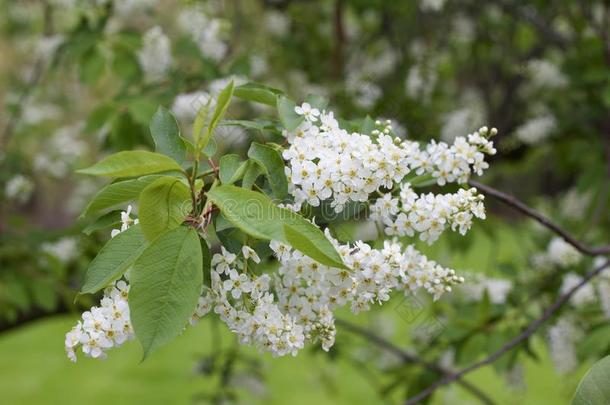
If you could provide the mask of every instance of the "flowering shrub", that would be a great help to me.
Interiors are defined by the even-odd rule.
[[[343,128],[321,100],[318,107],[306,102],[298,106],[275,90],[251,83],[236,87],[231,81],[220,93],[211,112],[211,98],[196,115],[192,138],[183,137],[170,111],[159,109],[150,126],[157,152],[127,151],[111,155],[81,173],[119,179],[99,191],[85,211],[96,212],[133,200],[138,202],[139,219],[132,219],[132,205],[121,216],[121,225],[88,269],[82,293],[93,293],[104,288],[102,303],[85,312],[75,327],[67,334],[65,344],[69,359],[76,361],[76,349],[93,358],[105,357],[106,351],[136,336],[144,348],[145,356],[180,333],[189,321],[193,323],[213,310],[243,344],[251,344],[277,355],[296,354],[308,342],[318,342],[327,351],[335,342],[334,309],[347,304],[355,314],[369,309],[372,304],[388,301],[393,290],[410,295],[421,289],[437,299],[465,279],[418,252],[414,246],[387,239],[379,250],[361,241],[341,245],[327,226],[317,225],[315,217],[302,216],[307,209],[325,205],[336,214],[342,213],[347,205],[355,203],[370,204],[371,219],[382,222],[386,235],[413,236],[416,231],[422,240],[432,244],[446,227],[466,234],[474,217],[485,218],[482,198],[474,188],[460,189],[454,194],[417,194],[412,188],[433,182],[441,186],[450,182],[465,183],[473,172],[480,174],[488,166],[483,155],[496,153],[488,138],[497,132],[484,128],[466,137],[457,137],[453,145],[433,142],[422,149],[418,143],[393,136],[391,124],[365,120],[357,133]],[[252,143],[246,161],[241,162],[236,155],[221,156],[218,167],[206,152],[233,96],[277,105],[281,133],[287,145]],[[262,244],[272,251],[280,268],[268,273],[257,267],[262,257],[252,246]],[[228,230],[235,231],[229,236],[220,236]],[[242,120],[239,125],[255,125]]]
[[[86,311],[66,341],[68,355],[104,357],[110,348],[136,337],[146,343],[147,353],[204,316],[206,326],[226,323],[234,338],[277,356],[319,346],[330,351],[326,365],[338,358],[390,382],[375,388],[381,398],[398,401],[425,389],[434,374],[440,387],[448,374],[480,368],[483,354],[512,390],[526,390],[527,402],[541,384],[524,382],[530,360],[548,353],[561,377],[568,381],[557,395],[567,400],[584,365],[610,350],[610,277],[607,270],[592,280],[588,275],[604,264],[609,251],[586,245],[608,243],[609,149],[608,5],[601,1],[499,2],[421,0],[415,2],[186,0],[0,1],[0,331],[47,316]],[[227,381],[221,400],[238,401],[232,395],[241,385],[225,376],[248,349],[210,347],[200,371]],[[185,299],[148,287],[162,285],[173,258],[192,286],[200,284],[192,262],[201,247],[201,288],[184,288]],[[112,182],[74,174],[74,169],[118,151],[124,151],[112,164],[132,164],[108,175]],[[219,95],[233,79],[231,113],[211,126]],[[253,356],[248,375],[261,378],[265,356]],[[545,217],[542,219],[490,187],[505,190]],[[272,88],[252,83],[253,80],[272,84],[303,101],[296,105]],[[457,389],[438,392],[445,402],[464,402]],[[501,130],[491,145],[493,130],[481,126],[492,121]],[[188,250],[176,255],[179,240]],[[389,342],[408,352],[399,355]]]

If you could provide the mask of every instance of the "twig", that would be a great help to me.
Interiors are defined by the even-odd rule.
[[[484,359],[469,366],[456,373],[444,377],[428,387],[417,395],[406,401],[405,405],[413,405],[418,403],[430,395],[437,389],[452,382],[457,380],[467,374],[484,366],[492,363],[504,354],[520,344],[532,335],[550,318],[581,288],[610,265],[609,259],[605,263],[586,274],[580,282],[560,296],[551,306],[547,308],[541,316],[527,327],[524,331],[505,344],[499,349]]]
[[[572,235],[546,217],[519,200],[515,197],[473,180],[469,180],[468,184],[480,190],[484,193],[492,196],[512,207],[535,220],[560,236],[569,244],[582,253],[592,256],[602,255],[606,255],[610,253],[610,246],[591,247],[582,243],[574,238]]]
[[[344,329],[360,336],[383,349],[398,356],[404,363],[411,363],[420,365],[429,370],[442,375],[447,376],[453,375],[451,371],[421,358],[404,350],[385,339],[364,328],[341,319],[336,319],[335,323]],[[475,386],[468,382],[458,378],[456,382],[469,391],[483,403],[490,405],[494,404],[493,400],[488,397],[485,393]]]
[[[533,6],[527,5],[523,6],[519,5],[515,2],[508,0],[496,0],[497,4],[507,12],[513,14],[518,18],[527,22],[532,26],[545,38],[551,43],[562,49],[566,49],[570,43],[568,39],[559,32],[553,29],[551,24],[540,16]]]

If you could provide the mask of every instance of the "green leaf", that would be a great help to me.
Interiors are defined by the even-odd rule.
[[[162,176],[158,175],[151,175],[149,176],[145,176],[138,179],[127,180],[114,183],[107,185],[94,196],[82,214],[83,217],[87,216],[105,209],[111,208],[117,205],[136,199],[144,188]]]
[[[242,99],[259,103],[275,107],[277,102],[277,96],[282,94],[282,91],[262,84],[250,82],[235,88],[234,93],[235,96]]]
[[[437,183],[437,179],[431,174],[429,173],[428,173],[420,175],[416,175],[405,180],[404,182],[409,182],[413,188],[424,187],[430,186],[435,184]]]
[[[167,109],[163,107],[159,107],[153,117],[150,123],[150,131],[155,144],[155,150],[173,159],[180,164],[184,163],[186,156],[186,147],[180,136],[180,130],[177,121],[171,112]]]
[[[598,357],[603,354],[605,354],[610,346],[610,324],[604,324],[588,332],[586,336],[580,341],[577,350],[578,357],[584,359],[594,357]]]
[[[262,132],[265,128],[264,124],[256,121],[248,120],[224,120],[220,122],[221,127],[222,126],[240,126],[244,128],[253,129],[257,130]]]
[[[257,130],[261,132],[268,131],[280,134],[283,128],[281,127],[279,122],[271,120],[266,119],[244,120],[235,120],[229,119],[227,120],[222,120],[218,125],[225,126],[238,126],[249,129]]]
[[[375,122],[368,114],[365,119],[363,121],[359,131],[361,134],[370,135],[371,133],[375,128]]]
[[[246,168],[246,162],[241,161],[240,157],[235,154],[229,154],[222,157],[219,162],[219,174],[220,180],[222,184],[232,184],[240,179],[243,175]]]
[[[165,176],[148,185],[142,192],[140,196],[138,214],[143,233],[149,241],[154,239],[165,231],[178,227],[184,220],[192,208],[189,188],[177,178],[169,177]]]
[[[216,153],[218,148],[217,143],[213,137],[212,136],[209,141],[205,148],[202,151],[203,155],[204,155],[209,158],[213,157]]]
[[[293,223],[288,223],[284,224],[284,232],[286,236],[286,240],[291,246],[320,263],[332,267],[345,268],[341,258],[335,248],[328,240],[320,229],[303,219],[303,223],[296,219]]]
[[[197,114],[193,126],[193,138],[195,145],[198,145],[200,140],[201,132],[202,131],[208,116],[212,100],[211,97],[207,100],[206,104],[202,105]]]
[[[200,242],[202,255],[202,277],[204,285],[211,287],[211,264],[212,254],[207,243],[205,239],[199,238]]]
[[[298,115],[295,111],[296,104],[294,102],[283,96],[278,96],[277,100],[277,104],[278,114],[281,122],[285,129],[289,131],[294,131],[303,121],[305,117]]]
[[[284,168],[284,162],[279,152],[271,147],[257,143],[252,143],[248,151],[248,157],[257,162],[260,166],[264,168],[267,177],[274,197],[280,201],[284,200],[288,193],[288,183]]]
[[[271,240],[285,240],[282,224],[279,220],[280,214],[279,207],[275,206],[268,197],[260,193],[229,185],[218,186],[207,192],[208,199],[218,206],[225,218],[246,233],[258,239]]]
[[[91,224],[85,227],[82,232],[87,235],[90,235],[94,232],[99,230],[117,226],[121,223],[120,216],[121,210],[115,210],[105,214],[97,219]]]
[[[314,94],[309,94],[308,96],[307,94],[305,101],[311,105],[311,106],[320,110],[321,110],[325,109],[328,105],[329,101],[326,97]]]
[[[81,294],[94,293],[102,289],[115,280],[121,277],[125,271],[129,268],[140,255],[147,245],[139,225],[134,225],[125,231],[120,233],[108,241],[91,263],[87,270],[84,283],[81,289]]]
[[[264,168],[253,160],[248,160],[247,163],[247,167],[246,167],[242,182],[242,188],[250,190],[256,181],[259,176],[264,173]]]
[[[594,364],[581,381],[572,400],[572,405],[604,405],[610,403],[610,355],[606,357]]]
[[[214,130],[224,115],[230,103],[231,99],[233,95],[234,87],[234,82],[231,80],[229,84],[219,93],[217,100],[216,107],[211,119],[204,137],[201,140],[198,146],[200,149],[204,149],[207,145],[212,135]]]
[[[334,267],[345,268],[340,256],[334,247],[321,230],[298,214],[290,210],[278,207],[266,196],[260,193],[229,185],[222,185],[214,188],[207,193],[208,198],[219,208],[225,218],[244,232],[256,238],[266,240],[276,240],[293,245],[297,249],[323,264]]]
[[[96,48],[92,48],[91,50],[84,55],[81,61],[80,66],[80,77],[82,81],[88,84],[92,84],[96,82],[101,76],[104,72],[106,64],[103,54],[99,52]]]
[[[149,125],[154,115],[157,110],[157,104],[152,100],[148,97],[142,97],[134,97],[127,100],[127,106],[132,116],[136,122],[144,126]]]
[[[98,176],[115,177],[135,177],[167,171],[181,171],[180,165],[169,157],[161,154],[145,151],[125,151],[114,154],[107,157],[89,168],[78,170],[78,173]]]
[[[131,287],[129,295],[129,303],[131,318],[135,333],[144,350],[144,359],[157,348],[167,343],[180,334],[194,312],[201,292],[203,280],[202,251],[198,236],[194,228],[178,227],[163,234],[153,241],[134,264],[131,275]]]

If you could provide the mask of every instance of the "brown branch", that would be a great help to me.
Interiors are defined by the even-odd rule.
[[[334,10],[334,28],[335,40],[333,56],[333,72],[336,77],[340,78],[343,72],[344,56],[344,50],[346,39],[345,31],[343,21],[344,7],[343,0],[336,0]]]
[[[580,282],[560,296],[552,305],[545,310],[541,317],[532,323],[521,333],[505,344],[499,349],[484,359],[465,368],[456,373],[445,377],[431,385],[422,392],[406,401],[405,405],[414,405],[425,399],[437,389],[452,382],[457,380],[465,375],[486,365],[490,364],[531,336],[549,319],[581,288],[610,265],[609,259],[605,263],[586,274]]]
[[[610,246],[591,247],[580,242],[569,233],[546,217],[519,200],[515,197],[473,180],[469,180],[468,184],[480,190],[485,194],[490,195],[519,211],[525,215],[535,220],[560,236],[569,244],[582,253],[592,256],[601,255],[606,255],[610,253]]]
[[[510,0],[496,0],[496,3],[508,13],[512,14],[517,18],[527,22],[538,31],[541,36],[551,43],[564,50],[569,46],[570,41],[559,32],[552,28],[552,26],[549,21],[544,20],[532,6],[526,5],[522,6]]]
[[[401,359],[403,363],[411,363],[420,365],[429,370],[444,376],[449,376],[453,375],[451,371],[423,359],[400,348],[384,338],[373,333],[369,330],[341,319],[335,319],[335,323],[344,329],[350,332],[358,335],[381,348],[395,355]],[[479,388],[468,382],[458,378],[456,382],[475,396],[483,403],[490,405],[494,404],[493,400],[484,393]]]

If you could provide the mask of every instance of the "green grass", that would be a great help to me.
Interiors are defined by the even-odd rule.
[[[210,328],[205,322],[186,330],[184,334],[169,345],[161,349],[144,362],[140,364],[141,350],[136,342],[131,342],[119,349],[110,352],[109,358],[103,361],[88,359],[80,355],[78,364],[69,363],[63,352],[63,335],[72,325],[76,317],[70,316],[44,320],[0,337],[0,389],[3,404],[132,404],[136,403],[157,404],[192,404],[198,395],[210,389],[216,381],[195,372],[196,361],[210,350]],[[359,371],[342,360],[335,362],[328,361],[326,356],[304,351],[296,358],[290,357],[276,359],[250,351],[254,355],[263,358],[267,385],[267,395],[259,402],[267,404],[370,404],[383,403],[377,396],[372,384]],[[537,344],[537,351],[543,354],[541,362],[525,361],[527,390],[522,393],[511,390],[490,366],[472,374],[467,378],[493,397],[500,404],[568,404],[580,376],[587,367],[583,367],[570,378],[562,378],[553,372],[541,344]],[[455,385],[436,397],[435,403],[478,403]],[[252,397],[248,403],[258,403]]]

